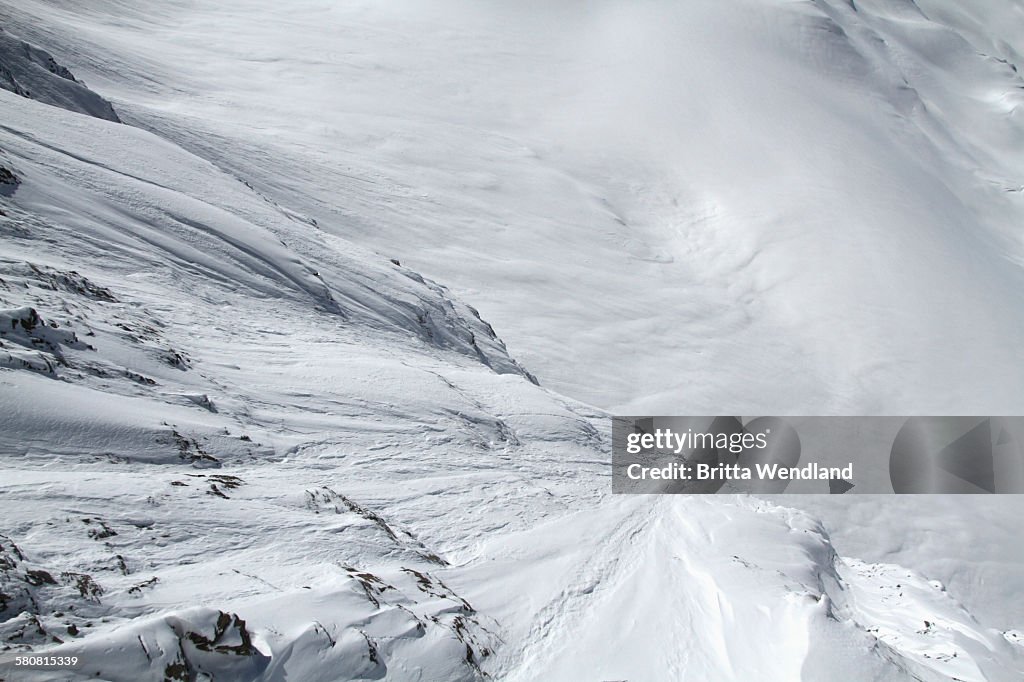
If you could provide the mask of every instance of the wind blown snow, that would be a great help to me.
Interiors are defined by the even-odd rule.
[[[1012,0],[857,0],[698,2],[429,2],[20,0],[0,3],[0,633],[3,651],[78,656],[84,664],[59,679],[150,680],[833,680],[1022,680],[1024,552],[1018,540],[1018,498],[612,497],[608,412],[680,414],[998,414],[1023,412],[1024,225],[1024,10]],[[52,672],[17,672],[23,679],[54,679]]]

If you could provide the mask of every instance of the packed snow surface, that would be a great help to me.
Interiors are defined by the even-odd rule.
[[[0,640],[8,649],[80,656],[77,672],[18,672],[25,679],[186,680],[797,680],[1022,680],[1024,567],[1018,498],[612,497],[607,410],[672,414],[1020,414],[1024,408],[1024,239],[1023,8],[1013,0],[703,1],[428,2],[19,0],[0,6]]]

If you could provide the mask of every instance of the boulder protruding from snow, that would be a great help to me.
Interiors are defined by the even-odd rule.
[[[7,185],[16,186],[20,182],[13,172],[2,166],[0,166],[0,185]]]
[[[53,375],[57,366],[66,364],[62,347],[86,347],[72,331],[60,328],[57,323],[44,320],[33,307],[24,306],[16,309],[0,309],[0,367],[16,369],[27,369]]]

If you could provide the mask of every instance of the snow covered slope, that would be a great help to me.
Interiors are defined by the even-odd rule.
[[[420,674],[427,679],[474,678],[495,645],[494,625],[435,577],[466,544],[490,526],[520,527],[564,499],[534,481],[570,457],[596,474],[604,465],[592,412],[538,388],[507,354],[489,326],[437,284],[297,219],[231,176],[147,132],[76,114],[1,92],[6,115],[0,134],[3,165],[18,179],[2,209],[1,352],[4,473],[3,638],[7,646],[36,647],[85,636],[79,649],[104,679],[191,679],[202,670],[234,679],[332,679]],[[180,611],[186,605],[248,603],[244,623],[218,609]],[[515,496],[496,509],[487,491],[496,486]],[[112,646],[122,651],[115,659],[99,654]]]
[[[58,64],[50,54],[17,38],[0,28],[0,87],[16,94],[74,111],[113,121],[119,120],[110,103],[78,81],[68,69]]]
[[[827,520],[751,498],[612,498],[606,413],[575,400],[667,411],[1019,411],[1019,267],[1019,119],[1015,114],[1018,13],[896,3],[467,3],[75,2],[24,0],[0,5],[4,28],[52,55],[112,102],[127,126],[0,90],[0,462],[0,641],[11,650],[76,654],[86,662],[76,673],[20,673],[10,679],[198,680],[395,679],[1019,680],[1024,673],[1021,611],[1011,598],[1024,561],[1014,537],[1022,503],[1008,497],[974,504],[986,556],[956,500],[932,499],[919,517],[890,501],[802,502]],[[512,354],[470,303],[511,340]]]
[[[1024,23],[1019,3],[880,0],[693,2],[432,2],[346,3],[237,0],[231,3],[64,3],[29,0],[8,11],[10,24],[29,38],[47,41],[116,103],[123,116],[227,167],[279,202],[446,283],[483,312],[544,384],[596,405],[632,413],[1016,413],[1024,409],[1019,343],[1024,335],[1021,224],[1024,219],[1021,48]]]

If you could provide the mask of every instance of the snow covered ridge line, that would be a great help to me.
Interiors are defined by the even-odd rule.
[[[21,96],[84,114],[119,123],[119,118],[109,102],[79,81],[67,68],[60,64],[47,52],[21,40],[0,27],[0,87]]]
[[[511,372],[536,380],[511,357],[491,326],[473,308],[452,297],[446,288],[411,270],[329,234],[256,193],[250,187],[203,160],[143,130],[60,113],[55,109],[0,92],[11,113],[0,130],[0,163],[18,180],[4,185],[13,202],[4,212],[8,233],[26,246],[32,243],[24,228],[33,221],[47,223],[52,212],[73,209],[71,221],[46,224],[100,254],[114,246],[121,267],[155,267],[154,273],[172,274],[180,286],[199,281],[220,283],[225,294],[242,286],[258,296],[284,297],[303,307],[312,304],[311,314],[327,313],[347,322],[385,332],[415,335],[425,344],[475,358],[500,373]],[[150,245],[155,245],[164,256],[151,262]]]
[[[79,680],[100,679],[119,682],[188,682],[199,679],[275,682],[288,679],[317,680],[381,679],[394,674],[402,678],[407,659],[432,680],[478,680],[487,678],[480,668],[499,643],[488,620],[437,578],[425,571],[404,567],[380,575],[341,565],[323,584],[246,606],[246,619],[214,608],[192,607],[150,618],[142,618],[98,636],[45,649],[46,654],[0,653],[0,680]],[[40,570],[32,572],[44,589],[59,584],[49,574]],[[16,546],[3,539],[14,553],[8,563],[12,567],[25,560]],[[5,564],[0,564],[0,578],[4,578]]]
[[[37,649],[41,655],[76,659],[76,666],[60,668],[61,680],[101,679],[118,682],[212,679],[277,682],[298,677],[306,682],[369,679],[509,680],[650,679],[762,680],[780,682],[844,679],[1016,682],[1024,664],[1019,633],[983,628],[937,583],[900,567],[845,559],[837,555],[825,530],[806,514],[754,499],[738,497],[609,501],[519,534],[489,540],[514,552],[454,569],[397,566],[369,571],[339,564],[324,567],[315,585],[300,585],[238,600],[230,609],[184,607],[121,623],[63,643]],[[57,575],[31,560],[19,546],[1,538],[0,585],[17,596],[47,603],[74,586],[73,576]],[[468,583],[483,602],[509,601],[505,609],[539,609],[521,614],[523,621],[496,621],[449,586]],[[94,587],[77,600],[64,597],[69,619],[95,614],[105,594]],[[585,538],[554,557],[538,540],[553,533]],[[609,631],[620,631],[615,614],[644,624],[634,637],[620,637],[614,650],[607,646]],[[17,681],[54,680],[54,670],[16,669]],[[24,615],[5,624],[42,629],[42,623]],[[526,588],[539,601],[506,599]],[[550,578],[543,586],[526,587],[543,574]],[[3,673],[13,669],[5,655]]]
[[[898,566],[851,561],[837,554],[827,531],[809,515],[750,497],[621,497],[503,542],[516,553],[523,553],[531,561],[477,567],[476,571],[505,572],[499,585],[513,592],[556,569],[563,578],[546,590],[533,588],[542,598],[528,629],[498,651],[495,678],[505,680],[744,680],[828,682],[838,679],[860,681],[1016,680],[1022,672],[1022,648],[1015,643],[1018,634],[982,627],[937,583]],[[543,533],[581,538],[555,560],[544,562]],[[633,623],[632,632],[624,632],[624,623]],[[518,566],[522,576],[509,571]]]
[[[534,384],[475,310],[411,269],[322,233],[198,158],[147,132],[90,118],[0,91],[6,116],[0,125],[0,164],[10,172],[0,206],[0,400],[4,535],[0,575],[0,637],[3,647],[32,652],[64,643],[81,649],[103,679],[191,680],[204,673],[237,680],[401,678],[476,679],[495,647],[494,624],[436,575],[446,552],[478,532],[440,532],[428,524],[429,546],[404,527],[373,487],[374,470],[390,492],[439,478],[455,499],[464,485],[453,472],[486,466],[513,480],[517,495],[505,507],[513,525],[541,492],[526,473],[510,474],[503,452],[528,440],[543,459],[597,459],[591,443],[601,439],[588,420]],[[446,526],[480,502],[460,498],[457,507],[406,511],[404,520],[447,518]],[[383,449],[386,456],[370,468],[343,475],[346,465]],[[50,484],[66,475],[75,489],[55,494]],[[344,495],[323,487],[325,475],[349,487]],[[83,496],[80,466],[96,475]],[[39,475],[49,483],[23,486],[21,477]],[[300,462],[291,475],[281,471],[290,457]],[[492,523],[494,515],[473,514],[472,523]],[[218,607],[189,610],[197,601]]]

